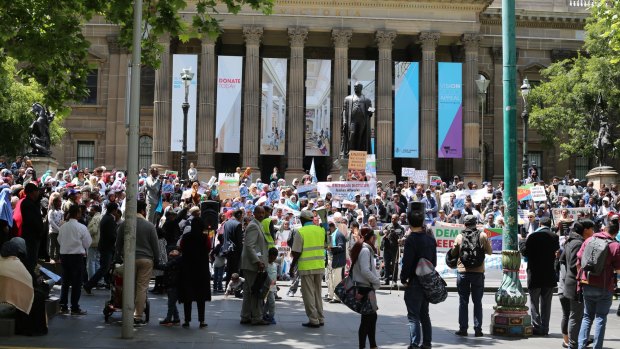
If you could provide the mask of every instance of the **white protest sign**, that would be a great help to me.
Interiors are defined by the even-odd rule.
[[[411,176],[414,182],[418,184],[428,184],[428,171],[426,170],[414,170],[414,172],[412,176]]]
[[[542,201],[546,201],[547,199],[545,188],[542,186],[534,186],[529,188],[530,190],[531,196],[533,201],[538,202]]]
[[[372,182],[350,181],[349,182],[343,181],[337,182],[317,182],[317,188],[321,196],[324,198],[327,193],[331,193],[333,198],[340,201],[345,200],[354,201],[356,192],[364,196],[366,191],[372,196],[376,195],[376,185]]]
[[[553,218],[556,223],[562,218],[561,211],[565,209],[568,210],[568,217],[570,217],[573,221],[577,221],[578,220],[580,215],[587,215],[591,213],[591,209],[589,208],[584,207],[580,207],[578,208],[553,208],[552,210],[552,214]]]
[[[462,232],[466,226],[459,224],[438,223],[431,228],[437,242],[437,252],[446,252],[453,247],[456,236]]]
[[[558,184],[558,195],[561,196],[568,196],[570,191],[570,187],[567,185],[560,184],[559,186]]]
[[[415,172],[416,172],[415,168],[409,168],[403,167],[401,171],[401,176],[404,177],[410,178],[413,177]]]

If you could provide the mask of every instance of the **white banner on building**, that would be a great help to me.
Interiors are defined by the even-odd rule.
[[[196,126],[197,104],[197,83],[198,79],[197,70],[197,55],[189,54],[173,54],[172,94],[171,133],[171,143],[170,145],[171,151],[182,151],[183,137],[183,117],[182,105],[185,99],[185,90],[183,81],[181,79],[182,70],[188,68],[195,74],[188,91],[188,102],[190,106],[188,111],[187,130],[187,152],[196,152]]]
[[[262,74],[261,115],[261,128],[260,155],[285,155],[286,138],[285,133],[286,128],[287,92],[287,59],[275,58],[263,58],[262,66],[263,70]]]
[[[241,114],[243,71],[243,57],[235,56],[218,56],[217,96],[216,117],[216,148],[216,152],[223,153],[240,153],[240,145]]]
[[[308,59],[306,62],[306,76],[305,87],[306,91],[305,104],[305,156],[330,156],[331,128],[331,60],[324,60]],[[334,145],[338,147],[341,145]]]

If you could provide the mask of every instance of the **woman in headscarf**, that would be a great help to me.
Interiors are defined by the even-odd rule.
[[[296,211],[300,211],[300,206],[296,195],[291,195],[289,199],[286,202],[287,207],[291,208],[291,209]]]
[[[9,240],[10,234],[10,229],[13,225],[13,212],[11,204],[11,200],[10,189],[7,187],[3,187],[0,193],[0,247],[4,243]]]
[[[179,302],[184,304],[184,320],[183,327],[188,328],[191,321],[191,311],[192,301],[197,303],[199,326],[201,328],[207,327],[205,320],[205,301],[211,301],[210,274],[209,263],[210,241],[207,234],[203,234],[204,224],[200,218],[193,218],[190,223],[191,227],[190,231],[182,236],[180,244],[180,248],[182,255],[180,272],[179,295]]]

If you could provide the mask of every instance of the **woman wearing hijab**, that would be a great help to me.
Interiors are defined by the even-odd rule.
[[[205,301],[211,301],[210,274],[209,263],[210,241],[207,234],[203,234],[204,228],[204,224],[201,218],[196,217],[191,219],[191,230],[182,236],[180,244],[180,249],[182,253],[182,258],[180,266],[179,300],[184,306],[184,320],[183,327],[188,328],[191,321],[191,311],[192,301],[197,303],[199,326],[201,328],[207,327],[205,320]]]
[[[10,190],[8,187],[4,187],[0,192],[0,246],[9,240],[10,234],[10,229],[13,225],[13,212],[11,204],[11,199]]]
[[[300,211],[300,206],[296,195],[292,195],[286,202],[286,205],[293,210],[298,211]]]
[[[373,230],[367,226],[363,226],[360,231],[360,235],[361,239],[355,243],[351,250],[351,258],[352,266],[350,271],[352,279],[357,285],[359,292],[366,292],[371,293],[380,288],[380,280],[376,265],[375,255],[377,254],[376,246],[376,236]],[[358,330],[359,348],[365,348],[366,337],[368,338],[371,349],[377,348],[375,337],[376,331],[377,314],[376,311],[374,313],[361,315],[361,322]]]

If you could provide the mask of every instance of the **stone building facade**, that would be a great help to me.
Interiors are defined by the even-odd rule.
[[[246,9],[237,15],[219,14],[224,32],[217,38],[194,39],[184,44],[174,37],[162,37],[164,52],[158,69],[143,68],[141,85],[140,142],[140,166],[156,163],[176,171],[180,166],[180,153],[170,151],[171,111],[181,105],[171,105],[172,55],[186,53],[198,54],[198,89],[197,120],[196,135],[196,151],[188,156],[205,177],[218,172],[229,172],[240,166],[260,169],[265,180],[275,165],[290,178],[298,176],[310,167],[311,158],[304,155],[304,61],[308,59],[327,59],[332,61],[331,112],[331,149],[339,149],[342,102],[349,91],[349,61],[353,59],[374,60],[376,69],[375,125],[377,168],[380,179],[400,177],[400,167],[424,169],[448,179],[459,173],[469,180],[498,180],[503,177],[501,0],[387,0],[278,0],[270,17]],[[53,151],[62,168],[77,159],[82,167],[104,165],[108,168],[125,169],[127,156],[126,117],[127,111],[129,54],[117,44],[118,29],[99,18],[84,25],[84,33],[92,44],[88,55],[94,70],[89,78],[92,96],[81,104],[73,105],[72,115],[66,119],[67,136]],[[555,61],[573,56],[583,45],[585,20],[588,14],[584,0],[517,0],[518,85],[526,76],[533,85],[541,80],[540,70]],[[221,154],[214,152],[217,55],[244,56],[243,92],[240,154]],[[261,156],[259,150],[261,99],[261,61],[264,57],[288,59],[288,90],[286,114],[286,154],[281,156]],[[420,61],[420,156],[416,159],[393,158],[394,111],[394,61]],[[463,157],[459,159],[437,159],[437,66],[438,62],[463,62]],[[558,162],[558,150],[545,146],[536,132],[531,132],[528,144],[529,158],[539,166],[545,179],[570,169],[577,177],[584,176],[592,164],[588,158]],[[336,170],[331,164],[339,151],[334,150],[331,157],[315,157],[319,179]],[[482,109],[475,80],[481,76],[491,81]],[[190,21],[192,5],[183,16]],[[521,162],[521,137],[518,157]],[[519,114],[523,106],[519,97]]]

